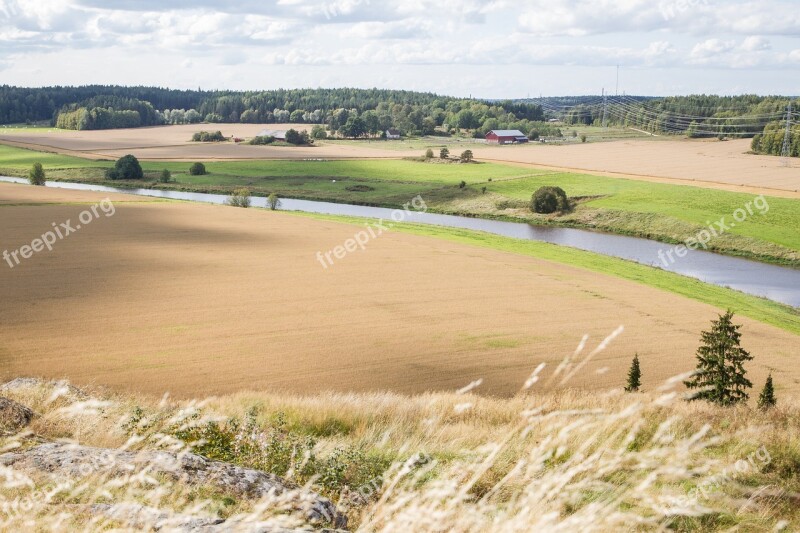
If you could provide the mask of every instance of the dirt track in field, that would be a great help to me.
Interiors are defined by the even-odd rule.
[[[559,146],[534,143],[522,146],[482,147],[473,150],[477,159],[508,163],[526,167],[534,166],[573,172],[586,172],[613,177],[691,185],[728,190],[800,198],[800,162],[794,160],[792,169],[781,167],[781,158],[748,154],[750,140],[744,139],[723,142],[704,140],[627,139],[615,141]],[[387,148],[384,141],[367,141],[331,144],[319,143],[313,147],[254,146],[230,143],[193,143],[189,141],[193,133],[202,129],[220,129],[227,136],[251,137],[263,129],[309,129],[309,125],[291,125],[220,124],[216,125],[188,125],[100,131],[71,131],[16,133],[0,135],[0,143],[94,159],[113,159],[129,153],[146,160],[207,161],[269,159],[391,159],[420,155],[420,150],[407,151]]]
[[[383,234],[325,271],[315,257],[352,237],[361,227],[262,210],[172,202],[143,202],[140,198],[114,194],[116,214],[99,219],[14,268],[0,262],[0,377],[39,375],[150,393],[197,397],[246,389],[285,390],[298,392],[391,390],[412,393],[433,390],[454,390],[483,377],[481,392],[512,395],[541,361],[553,363],[572,353],[585,332],[590,335],[587,352],[621,324],[626,331],[570,382],[576,386],[604,388],[621,384],[634,351],[641,355],[648,389],[677,373],[691,369],[699,333],[716,314],[715,308],[637,284],[550,262],[395,232]],[[56,190],[0,183],[0,250],[15,250],[51,228],[51,222],[75,221],[86,205],[106,197],[99,193]],[[743,318],[744,345],[757,357],[750,370],[754,382],[762,381],[771,367],[780,385],[798,390],[800,345],[795,335]]]

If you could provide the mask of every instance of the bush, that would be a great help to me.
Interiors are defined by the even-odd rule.
[[[285,139],[287,143],[295,145],[304,145],[311,144],[311,140],[309,134],[305,131],[299,132],[293,129],[286,130],[286,135]]]
[[[448,159],[449,157],[449,149],[445,148],[442,148],[440,151],[440,159]]]
[[[540,188],[533,194],[531,202],[531,210],[540,214],[550,214],[558,211],[561,212],[568,210],[569,206],[569,202],[565,191],[559,187],[545,186]]]
[[[192,164],[189,170],[190,175],[194,175],[194,176],[207,174],[206,168],[203,163],[198,162],[193,164]]]
[[[429,148],[429,149],[426,150],[425,154],[425,158],[428,159],[432,159],[434,156],[433,150]]]
[[[192,138],[192,142],[223,142],[227,140],[220,131],[213,132],[201,131],[202,132],[195,133]]]
[[[311,133],[311,137],[315,139],[327,139],[328,135],[326,130],[324,126],[320,125],[316,125],[312,127]]]
[[[466,182],[462,180],[459,184],[459,188],[462,189],[464,189],[466,186]]]
[[[267,206],[272,210],[276,210],[280,207],[281,203],[279,198],[277,194],[276,193],[272,193],[268,196],[267,201]]]
[[[228,198],[226,202],[229,205],[235,207],[249,208],[251,204],[250,190],[243,188],[234,190],[232,194]]]
[[[581,134],[580,139],[582,143],[588,142],[587,141],[587,136],[585,134]]]
[[[162,183],[167,183],[171,181],[171,173],[168,169],[164,169],[161,173],[159,177],[159,181]]]
[[[460,158],[461,162],[466,162],[464,163],[472,162],[473,160],[473,152],[470,150],[466,150],[461,154]]]
[[[139,180],[143,179],[144,175],[142,168],[136,157],[132,155],[125,155],[116,162],[114,169],[110,169],[106,171],[106,178],[114,180],[119,179]]]
[[[46,179],[44,170],[41,163],[37,162],[33,164],[33,165],[29,173],[28,180],[31,185],[40,186],[44,186]]]
[[[274,143],[276,139],[274,136],[257,136],[252,139],[249,142],[250,145],[268,145]]]

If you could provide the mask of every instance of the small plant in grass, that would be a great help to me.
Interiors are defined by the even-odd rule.
[[[280,207],[281,203],[280,199],[276,193],[272,193],[268,196],[267,201],[268,208],[272,210],[276,210]]]
[[[636,354],[633,359],[628,373],[627,384],[625,388],[625,392],[639,392],[641,385],[641,376],[642,376],[638,354]]]
[[[29,173],[28,178],[30,184],[37,186],[44,186],[46,181],[45,172],[41,163],[37,162],[33,164],[33,165]]]
[[[483,195],[484,194],[485,194],[487,190],[487,187],[485,186],[483,186],[481,190]]]
[[[171,173],[168,169],[164,169],[161,173],[159,177],[159,181],[162,183],[167,183],[171,181]]]
[[[466,182],[462,180],[459,184],[459,188],[462,189],[464,189],[466,186]]]
[[[251,198],[249,189],[244,188],[234,190],[232,194],[227,198],[227,204],[234,207],[239,207],[246,208],[250,207],[251,203]]]
[[[760,394],[758,400],[758,407],[763,410],[767,410],[775,406],[777,402],[774,391],[773,380],[771,373],[770,373]]]
[[[425,153],[425,159],[432,159],[434,156],[433,150],[429,148],[428,148]]]
[[[581,134],[580,137],[581,142],[583,143],[587,142],[587,136],[585,134]]]
[[[569,210],[569,200],[564,190],[559,187],[545,186],[538,189],[533,195],[531,201],[531,210],[536,213],[541,214],[549,214],[557,212],[563,212]]]
[[[733,324],[733,312],[729,310],[717,320],[712,321],[711,329],[702,333],[700,346],[697,351],[697,368],[693,376],[684,382],[688,389],[697,390],[689,396],[689,400],[705,400],[723,406],[728,406],[747,401],[749,397],[747,390],[752,388],[752,384],[746,377],[745,362],[754,358],[740,346],[741,333],[737,330],[742,326]]]
[[[440,150],[440,156],[439,154],[440,159],[448,159],[449,157],[449,149],[448,149],[445,147]]]
[[[197,163],[192,164],[189,170],[190,175],[203,175],[207,174],[206,168],[204,164],[199,162],[195,162]]]

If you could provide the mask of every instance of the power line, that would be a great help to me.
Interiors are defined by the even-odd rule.
[[[787,106],[786,123],[786,127],[782,149],[782,166],[789,167],[790,165],[791,121],[792,114],[791,107],[791,100]]]

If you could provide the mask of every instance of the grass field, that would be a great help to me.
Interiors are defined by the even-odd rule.
[[[325,269],[316,255],[332,249],[363,229],[364,221],[323,220],[285,213],[178,202],[154,202],[117,194],[115,216],[103,218],[12,269],[0,264],[0,287],[5,303],[0,308],[2,376],[38,375],[160,394],[168,390],[180,396],[224,393],[249,388],[298,392],[391,390],[406,393],[455,389],[482,377],[482,392],[506,396],[518,390],[520,378],[541,362],[553,362],[572,352],[585,332],[594,346],[622,324],[626,331],[574,378],[574,386],[599,389],[621,384],[633,353],[638,352],[647,369],[646,387],[692,367],[700,331],[725,307],[734,308],[743,324],[744,344],[757,358],[749,367],[756,382],[772,370],[782,391],[800,390],[800,368],[789,363],[799,355],[797,310],[636,265],[574,250],[442,228],[415,227],[387,233]],[[0,183],[0,249],[15,250],[50,229],[52,222],[78,219],[79,212],[104,194]]]
[[[536,223],[586,227],[672,242],[682,242],[695,235],[709,224],[725,219],[729,228],[726,234],[711,241],[709,246],[714,251],[799,267],[800,262],[800,200],[771,196],[767,198],[768,212],[755,211],[743,222],[732,225],[734,212],[754,199],[753,195],[691,186],[667,184],[488,163],[472,164],[445,164],[407,160],[263,161],[213,161],[206,164],[209,175],[191,177],[187,172],[189,163],[143,161],[142,166],[150,174],[145,182],[107,182],[103,170],[112,164],[57,154],[38,152],[0,145],[0,173],[23,176],[35,161],[42,162],[50,178],[125,186],[171,188],[203,192],[225,193],[243,186],[258,195],[276,194],[286,197],[361,204],[398,206],[421,194],[433,210],[475,216],[499,217]],[[558,217],[545,217],[531,213],[528,204],[532,192],[544,185],[559,185],[572,197],[582,197],[574,212]],[[165,168],[173,172],[175,184],[153,184],[158,172]],[[468,185],[463,190],[457,186],[462,180]]]
[[[454,393],[407,396],[388,393],[292,395],[253,391],[190,401],[112,393],[101,389],[76,389],[66,384],[28,382],[3,393],[39,413],[29,428],[0,435],[0,445],[18,452],[49,442],[66,440],[105,450],[150,451],[169,438],[170,450],[188,451],[286,478],[330,498],[349,519],[348,530],[357,532],[440,531],[479,533],[501,529],[507,533],[538,531],[796,531],[800,526],[800,439],[800,407],[795,400],[781,395],[778,406],[765,414],[744,407],[724,408],[682,401],[679,383],[639,394],[563,391],[553,394],[541,393],[539,383],[512,398],[500,399]],[[79,478],[81,489],[51,500],[37,496],[70,482],[62,469],[47,463],[36,468],[7,467],[9,479],[0,486],[0,495],[8,502],[24,499],[26,512],[3,513],[0,524],[7,531],[29,530],[33,522],[40,530],[150,530],[150,521],[140,513],[136,527],[126,520],[130,512],[106,518],[85,512],[92,503],[157,507],[159,521],[206,517],[229,521],[217,527],[229,531],[252,531],[252,524],[284,532],[293,518],[302,524],[305,517],[288,506],[225,491],[150,474],[145,484],[129,470],[114,476],[104,463]],[[217,438],[207,444],[192,442],[175,430],[178,425]],[[301,442],[314,456],[302,463],[291,451]],[[234,530],[237,519],[250,526]]]

